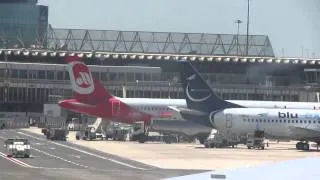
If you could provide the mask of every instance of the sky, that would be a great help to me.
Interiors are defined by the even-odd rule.
[[[238,19],[245,21],[240,26],[240,34],[246,34],[247,0],[152,0],[79,0],[39,0],[39,4],[49,6],[49,23],[55,28],[95,29],[106,30],[150,31],[161,32],[179,32],[224,34],[237,33],[237,25],[233,22]],[[276,56],[313,57],[313,52],[315,57],[320,57],[320,0],[250,0],[250,34],[264,35],[268,35],[274,50]]]

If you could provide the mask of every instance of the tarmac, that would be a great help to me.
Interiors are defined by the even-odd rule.
[[[268,147],[264,150],[249,150],[243,146],[239,146],[235,148],[213,149],[204,148],[202,144],[169,144],[150,142],[142,144],[135,142],[103,141],[93,141],[75,140],[75,132],[70,132],[68,137],[67,142],[51,141],[46,140],[40,129],[36,128],[28,128],[30,129],[13,130],[3,131],[0,135],[4,138],[15,136],[25,137],[29,139],[33,148],[32,150],[34,157],[29,159],[23,159],[24,162],[31,166],[31,169],[43,169],[49,173],[39,174],[50,177],[50,172],[57,172],[52,175],[67,177],[73,175],[80,176],[75,179],[81,179],[94,174],[96,179],[122,179],[130,177],[132,179],[161,179],[212,171],[218,171],[233,170],[245,167],[253,167],[265,164],[271,164],[282,161],[307,157],[319,157],[320,153],[314,150],[307,152],[295,150],[295,142],[270,142]]]
[[[143,144],[135,142],[103,141],[93,141],[75,140],[75,132],[70,132],[68,137],[68,142],[77,145],[121,157],[159,168],[166,169],[218,170],[223,170],[244,167],[249,167],[262,164],[312,156],[319,156],[320,152],[313,151],[309,152],[299,151],[295,149],[295,142],[282,142],[278,143],[274,142],[270,142],[268,147],[264,150],[249,150],[244,146],[239,146],[235,148],[211,149],[205,148],[200,144],[168,144],[152,142],[145,143]],[[41,134],[41,130],[29,128],[31,129],[25,129],[31,132]]]
[[[182,170],[162,169],[125,158],[84,147],[79,146],[66,141],[50,141],[38,133],[34,133],[23,130],[15,129],[17,130],[4,130],[0,131],[0,143],[4,144],[4,140],[8,138],[26,138],[30,141],[31,147],[31,158],[10,158],[6,157],[6,153],[4,148],[0,148],[0,169],[0,179],[34,179],[49,180],[53,179],[76,180],[93,179],[97,180],[114,179],[139,179],[143,180],[148,179],[160,179],[195,173],[203,172],[205,171],[193,170]]]

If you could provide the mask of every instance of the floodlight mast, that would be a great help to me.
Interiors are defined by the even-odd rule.
[[[239,38],[239,26],[241,22],[242,24],[242,21],[238,19],[238,20],[235,21],[236,24],[237,22],[237,56],[239,56],[239,45],[240,47]]]
[[[250,0],[247,0],[247,28],[246,43],[246,56],[250,55],[249,54],[249,24],[250,10]]]

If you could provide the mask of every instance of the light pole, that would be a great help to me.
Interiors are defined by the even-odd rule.
[[[249,24],[250,10],[250,0],[247,0],[247,28],[246,43],[246,54],[248,57],[249,51],[248,53],[249,49]]]
[[[133,98],[137,98],[137,92],[136,92],[139,86],[139,80],[136,80],[136,87],[134,92],[134,96],[136,96]]]
[[[170,100],[171,96],[170,98],[170,92],[171,84],[172,83],[168,82],[168,97]]]
[[[242,21],[238,19],[238,20],[235,21],[236,24],[237,22],[237,57],[239,54],[239,44],[240,46],[239,41],[239,26],[241,22],[242,24]]]

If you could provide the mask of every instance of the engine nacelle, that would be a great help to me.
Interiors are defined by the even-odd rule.
[[[212,111],[209,115],[209,120],[213,127],[216,128],[215,120],[217,117],[218,115],[219,117],[222,112],[218,110],[219,111]]]

